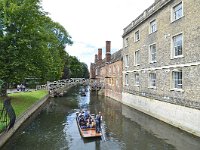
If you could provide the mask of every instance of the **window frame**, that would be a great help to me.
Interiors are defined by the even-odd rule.
[[[137,42],[140,40],[140,34],[139,30],[137,30],[134,35],[134,41]]]
[[[156,86],[156,74],[155,72],[150,72],[149,75],[149,88],[154,88],[155,90]],[[154,77],[155,77],[155,78],[151,78]]]
[[[156,58],[157,54],[157,48],[156,43],[152,43],[154,44],[149,45],[149,63],[153,63],[157,62],[156,60],[157,56]],[[155,44],[155,51],[153,54],[152,51],[153,49],[152,48]],[[153,58],[152,56],[154,53],[155,57],[154,55],[155,59],[153,61],[152,57]]]
[[[135,86],[139,86],[140,84],[140,78],[139,73],[135,73],[134,75],[135,79]]]
[[[179,33],[175,35],[173,35],[171,40],[172,42],[171,41],[172,45],[171,43],[172,50],[171,55],[171,59],[183,57],[183,42],[184,44],[183,39],[183,33],[181,33],[183,32]],[[176,44],[180,42],[178,41],[177,40],[175,44],[175,38],[179,37],[177,36],[181,36],[181,45],[180,45]],[[181,54],[177,55],[175,54],[179,52],[175,52],[180,50],[176,50],[177,47],[180,47],[181,46]]]
[[[124,41],[124,44],[125,48],[129,46],[129,37],[126,37]]]
[[[134,64],[135,66],[139,66],[140,64],[140,49],[139,49],[135,51],[134,56],[135,60],[134,58]]]
[[[125,75],[125,86],[128,86],[129,84],[129,80],[128,79],[129,77],[127,72]]]
[[[129,54],[125,55],[125,63],[124,61],[125,65],[125,68],[128,68],[129,66],[129,55],[127,55]]]
[[[149,34],[153,33],[157,31],[157,23],[155,18],[154,20],[150,21],[149,30]],[[151,28],[154,27],[155,26],[155,28]],[[154,24],[153,25],[153,23],[154,23]],[[154,29],[156,30],[153,30]]]
[[[174,71],[173,69],[171,76],[172,74],[172,79],[171,86],[172,90],[179,91],[183,91],[183,73],[182,69],[175,69]]]
[[[172,22],[176,21],[180,19],[184,16],[183,13],[183,1],[181,1],[177,3],[172,7],[171,12],[171,22]],[[180,10],[181,16],[175,17],[177,16],[176,13],[179,12]],[[179,10],[175,10],[176,8],[180,6],[181,4],[181,11],[179,7]]]

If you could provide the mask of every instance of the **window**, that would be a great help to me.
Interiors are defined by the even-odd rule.
[[[138,86],[139,86],[140,83],[139,78],[139,73],[136,73],[135,76],[135,85]]]
[[[183,56],[182,55],[182,40],[183,42],[182,38],[182,34],[181,34],[174,36],[172,40],[173,40],[173,51],[172,54],[173,52],[173,57]]]
[[[125,85],[128,85],[128,74],[125,74]]]
[[[125,57],[125,67],[128,67],[129,63],[129,58],[127,54]]]
[[[139,30],[135,32],[135,42],[139,41],[140,37]]]
[[[156,32],[157,29],[156,24],[156,20],[154,20],[150,22],[150,33]]]
[[[173,21],[177,20],[183,16],[183,11],[182,6],[183,8],[182,2],[177,5],[173,7],[172,14],[172,21]]]
[[[95,73],[95,75],[98,75],[98,68],[96,68]]]
[[[125,41],[125,47],[128,47],[129,42],[129,38],[126,38]]]
[[[149,76],[149,87],[152,88],[152,87],[156,87],[156,73],[150,73]]]
[[[152,44],[154,45],[150,45],[150,56],[149,54],[150,59],[150,63],[156,62],[156,44]]]
[[[140,51],[138,49],[135,53],[135,65],[139,65],[140,61]]]
[[[182,89],[182,70],[177,70],[179,71],[174,71],[172,72],[173,84],[173,88],[178,89]]]

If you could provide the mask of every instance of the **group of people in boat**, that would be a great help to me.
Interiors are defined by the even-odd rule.
[[[102,119],[101,112],[98,112],[100,113],[96,115],[96,117],[91,115],[88,111],[83,111],[79,112],[78,116],[77,120],[78,118],[78,122],[81,128],[81,129],[94,128],[95,128],[97,133],[100,133],[101,131],[101,123]]]

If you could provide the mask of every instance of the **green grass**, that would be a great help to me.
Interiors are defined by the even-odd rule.
[[[22,114],[32,105],[36,102],[38,101],[48,93],[48,91],[44,90],[38,90],[40,91],[25,92],[21,92],[9,94],[8,96],[11,97],[11,105],[12,105],[17,117],[18,117]],[[0,100],[0,111],[3,107],[3,103],[1,97]],[[4,127],[4,125],[1,121],[0,124],[0,132]]]
[[[12,105],[17,117],[23,113],[32,105],[43,97],[48,93],[46,90],[41,90],[37,91],[27,92],[22,92],[9,94],[9,97],[11,97],[11,105]]]

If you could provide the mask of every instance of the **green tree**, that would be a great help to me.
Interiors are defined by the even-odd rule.
[[[71,38],[65,29],[59,24],[52,21],[43,10],[40,5],[40,0],[0,0],[0,69],[0,77],[5,83],[3,90],[3,95],[5,95],[5,89],[8,83],[18,83],[23,81],[26,77],[33,76],[41,79],[42,81],[59,79],[62,76],[65,63],[65,55],[67,54],[64,49],[67,44],[71,45],[72,43]]]

